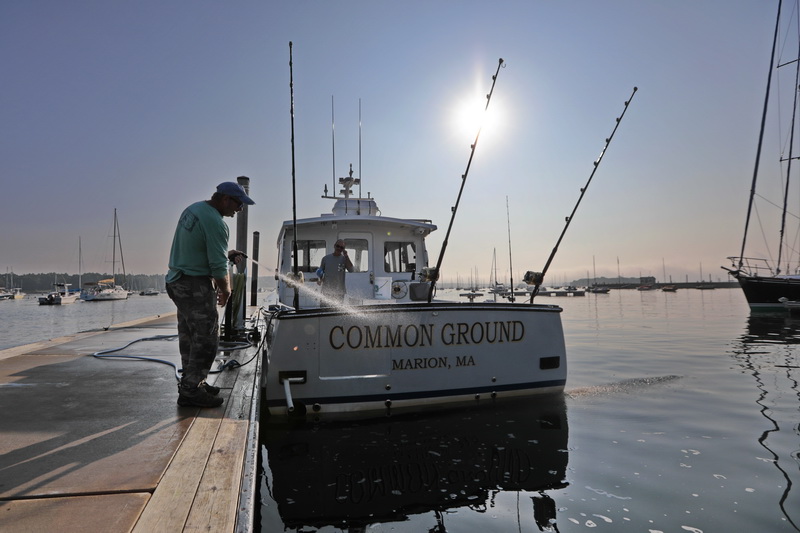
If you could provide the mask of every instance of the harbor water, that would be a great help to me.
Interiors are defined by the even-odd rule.
[[[800,320],[784,312],[751,314],[740,289],[681,289],[676,292],[616,290],[607,294],[537,299],[562,305],[569,373],[565,395],[545,400],[505,405],[488,402],[465,409],[434,415],[398,416],[357,423],[309,424],[294,427],[263,424],[260,531],[441,533],[621,531],[664,532],[800,531]]]
[[[310,424],[294,427],[264,424],[257,531],[442,533],[620,531],[663,532],[800,531],[800,355],[800,319],[783,312],[751,313],[739,289],[681,290],[675,292],[615,290],[606,295],[538,298],[541,303],[560,303],[568,353],[569,374],[565,395],[521,404],[480,405],[436,415],[400,416],[348,424]],[[0,302],[0,349],[50,339],[174,311],[173,303],[164,295],[132,296],[125,301],[39,306],[35,298]],[[440,291],[438,297],[458,298],[456,291]]]
[[[8,348],[56,338],[81,332],[105,328],[136,319],[174,312],[175,306],[165,293],[152,296],[141,296],[135,293],[125,300],[94,302],[79,301],[65,305],[38,305],[38,295],[29,295],[22,299],[0,301],[0,350]]]

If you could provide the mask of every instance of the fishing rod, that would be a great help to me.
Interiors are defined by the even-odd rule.
[[[545,275],[558,250],[560,244],[591,182],[597,169],[619,126],[630,103],[638,88],[634,87],[631,96],[624,103],[624,107],[620,116],[616,118],[616,122],[611,134],[606,140],[599,156],[593,163],[594,167],[584,187],[580,189],[580,194],[576,204],[571,213],[566,219],[566,223],[541,273],[535,272],[527,272],[524,279],[527,283],[535,285],[531,292],[530,303],[532,303],[539,290]]]
[[[289,45],[290,94],[291,143],[292,186],[292,212],[293,220],[292,224],[293,230],[293,238],[292,242],[293,256],[293,287],[294,291],[293,302],[293,308],[299,309],[299,287],[297,286],[299,275],[297,242],[296,191],[295,139],[294,130],[294,103],[293,80],[292,42],[290,40]]]
[[[425,281],[431,281],[431,285],[428,294],[427,302],[430,303],[435,289],[436,282],[438,281],[440,269],[449,240],[449,238],[469,171],[476,149],[482,128],[482,123],[478,129],[475,139],[471,146],[471,150],[467,165],[464,173],[461,177],[462,181],[460,186],[455,205],[452,209],[451,217],[438,259],[434,270],[427,268],[423,269],[421,277]],[[486,96],[485,114],[488,109],[500,69],[504,64],[503,58],[499,58],[498,66],[495,73],[492,77],[492,83],[490,91]]]

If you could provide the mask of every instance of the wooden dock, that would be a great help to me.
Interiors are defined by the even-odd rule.
[[[0,351],[0,532],[33,532],[57,530],[61,533],[94,531],[115,532],[169,532],[186,531],[249,532],[253,529],[258,463],[258,418],[260,358],[257,346],[224,353],[223,360],[236,359],[242,366],[213,373],[208,380],[221,388],[226,402],[220,408],[202,409],[177,406],[176,376],[172,366],[131,358],[96,358],[92,354],[132,344],[115,354],[149,357],[181,366],[176,338],[165,338],[178,333],[174,313]]]

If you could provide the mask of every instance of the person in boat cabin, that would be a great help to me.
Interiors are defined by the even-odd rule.
[[[344,301],[346,290],[345,278],[346,272],[353,272],[354,268],[345,248],[345,243],[341,238],[335,242],[333,253],[324,256],[318,270],[318,277],[322,285],[322,293],[325,297],[338,302]]]
[[[169,270],[166,277],[166,289],[177,309],[179,347],[183,372],[178,387],[178,406],[217,407],[223,403],[223,398],[218,396],[220,389],[205,382],[218,350],[219,330],[217,305],[224,306],[230,297],[231,291],[228,276],[228,261],[239,263],[245,255],[237,250],[228,250],[229,228],[222,217],[232,217],[247,205],[255,203],[237,182],[224,182],[219,185],[210,200],[195,202],[182,212],[174,234],[169,260]]]

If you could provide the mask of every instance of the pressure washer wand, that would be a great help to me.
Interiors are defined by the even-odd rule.
[[[261,267],[268,268],[267,266],[261,264],[257,261],[253,259],[249,258],[250,257],[246,254],[242,252],[237,253],[233,255],[234,258],[238,256],[245,257],[243,258],[248,259],[253,263]]]

